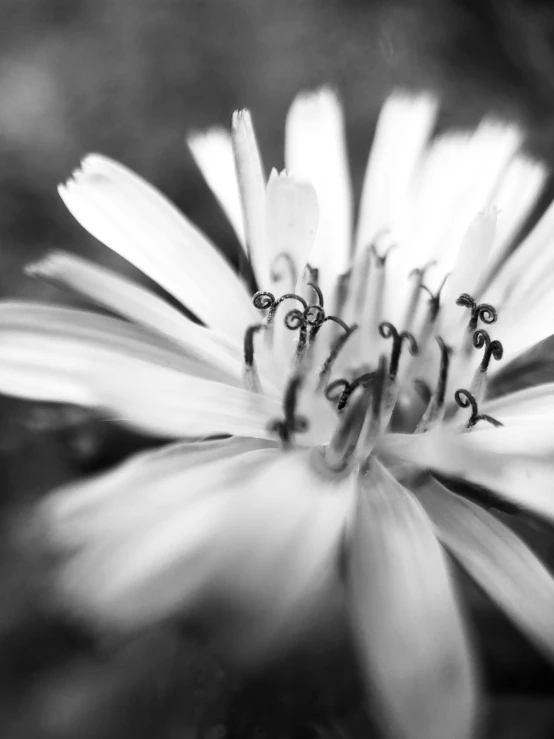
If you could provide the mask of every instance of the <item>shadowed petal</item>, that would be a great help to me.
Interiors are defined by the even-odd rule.
[[[377,460],[372,460],[369,471],[359,479],[358,504],[352,526],[348,586],[348,598],[363,671],[377,698],[386,735],[406,739],[470,739],[475,719],[475,678],[467,635],[444,553],[434,534],[431,522],[417,501]]]
[[[59,188],[60,195],[73,216],[94,236],[132,263],[176,298],[206,324],[240,340],[246,327],[255,315],[246,289],[224,258],[209,240],[172,204],[157,190],[124,166],[100,155],[89,155],[67,183]]]
[[[438,482],[431,479],[428,483],[418,488],[416,494],[433,522],[440,538],[478,583],[535,643],[541,650],[545,650],[550,658],[554,660],[554,578],[525,543],[500,521],[479,506],[451,492]]]

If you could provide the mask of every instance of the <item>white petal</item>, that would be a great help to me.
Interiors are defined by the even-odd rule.
[[[187,137],[187,144],[207,183],[215,195],[228,218],[242,246],[246,244],[240,198],[236,174],[231,137],[229,133],[223,128],[214,127],[204,132],[194,133]]]
[[[265,178],[259,151],[251,118],[248,110],[234,112],[232,120],[232,140],[236,171],[240,195],[248,254],[257,280],[259,289],[267,290],[269,286],[269,260],[266,224],[265,189]]]
[[[222,376],[212,367],[185,355],[163,339],[140,328],[116,319],[83,311],[22,303],[4,303],[0,308],[0,388],[2,392],[27,398],[81,404],[106,410],[117,420],[146,432],[169,437],[204,435],[227,433],[266,437],[271,435],[266,428],[268,421],[282,415],[279,400],[253,395],[244,390],[219,381]]]
[[[223,335],[194,323],[149,290],[107,269],[82,258],[63,252],[55,252],[27,268],[27,272],[69,288],[103,306],[170,339],[191,354],[209,362],[236,379],[241,376],[240,345],[229,342]]]
[[[492,515],[477,505],[452,493],[435,480],[417,490],[417,496],[435,525],[440,538],[477,582],[536,644],[540,649],[548,652],[550,658],[554,658],[554,579],[547,569],[519,537]]]
[[[381,231],[395,230],[398,223],[402,220],[413,177],[435,122],[438,105],[437,99],[429,94],[415,97],[397,91],[386,100],[380,112],[363,185],[356,242],[356,252],[370,244]]]
[[[376,695],[388,735],[415,739],[468,739],[472,736],[475,714],[475,679],[466,632],[446,559],[426,514],[410,493],[392,477],[376,459],[365,477],[361,477],[357,509],[351,536],[348,595],[362,667],[372,693]]]
[[[463,333],[463,328],[460,332],[460,323],[464,320],[462,309],[456,305],[456,300],[461,294],[465,293],[473,296],[493,245],[495,235],[497,219],[497,211],[495,207],[491,207],[480,213],[472,220],[462,240],[455,263],[447,283],[442,302],[441,321],[450,328],[453,324],[458,330],[458,334]]]
[[[319,210],[316,192],[311,183],[299,180],[286,172],[278,173],[272,169],[267,187],[267,227],[273,271],[284,277],[287,288],[281,292],[292,292],[296,287],[297,279],[286,281],[290,276],[290,267],[285,259],[290,258],[295,268],[296,277],[300,276],[315,238],[318,225]],[[282,256],[275,262],[277,255],[287,255],[287,258]]]
[[[315,187],[319,204],[319,227],[314,248],[309,256],[309,263],[320,270],[320,284],[325,295],[331,296],[335,278],[347,270],[350,261],[352,230],[352,196],[342,110],[336,95],[329,89],[324,88],[314,93],[297,96],[287,115],[285,139],[285,160],[287,170],[297,177],[310,181]]]
[[[457,435],[443,430],[409,437],[404,435],[386,435],[380,445],[380,453],[398,462],[426,469],[488,489],[503,499],[510,501],[522,509],[532,511],[550,520],[554,520],[554,462],[551,453],[547,456],[503,453],[494,449],[494,437],[484,435],[486,431],[474,431]],[[501,431],[492,427],[491,431]]]
[[[526,416],[541,417],[545,419],[554,420],[554,383],[547,383],[525,389],[484,402],[479,411],[490,415],[503,423],[508,418],[520,418],[524,421]]]
[[[245,286],[241,283],[231,267],[208,239],[158,191],[125,167],[99,155],[89,155],[67,183],[59,188],[60,195],[75,218],[94,236],[135,265],[181,302],[208,325],[241,339],[245,329],[255,316]]]
[[[322,481],[310,467],[306,454],[283,455],[278,449],[252,450],[252,445],[234,441],[212,443],[205,453],[196,446],[191,455],[186,446],[174,447],[166,461],[166,452],[150,455],[83,486],[75,485],[52,496],[43,507],[43,515],[49,526],[52,539],[73,552],[62,572],[62,587],[68,602],[89,618],[128,630],[177,615],[194,615],[204,606],[213,605],[210,622],[221,645],[243,659],[251,659],[302,633],[305,637],[331,619],[332,595],[340,596],[338,558],[345,518],[352,499],[352,480]]]

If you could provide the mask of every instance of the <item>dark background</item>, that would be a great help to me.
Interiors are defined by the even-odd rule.
[[[550,2],[423,0],[407,1],[335,0],[0,0],[0,294],[68,302],[69,297],[23,275],[22,266],[54,248],[66,248],[139,277],[134,270],[87,235],[66,211],[55,190],[88,151],[99,151],[124,162],[160,187],[231,256],[237,247],[229,228],[184,147],[185,131],[228,122],[235,107],[250,107],[267,166],[283,166],[283,123],[288,105],[299,90],[330,83],[337,87],[345,103],[350,154],[355,186],[359,190],[379,105],[394,85],[435,89],[444,97],[441,125],[468,125],[490,110],[514,117],[528,126],[530,150],[554,162],[554,9]],[[8,739],[165,738],[201,736],[207,739],[368,736],[364,717],[357,712],[358,687],[347,649],[338,656],[303,656],[290,665],[246,679],[224,670],[192,639],[169,627],[119,645],[100,643],[79,626],[53,614],[48,589],[49,568],[27,529],[29,507],[53,485],[106,467],[154,441],[135,437],[99,420],[0,397],[0,736]],[[548,666],[462,575],[478,634],[492,706],[486,736],[529,739],[554,736],[553,674]],[[527,521],[511,521],[554,566],[550,532]]]

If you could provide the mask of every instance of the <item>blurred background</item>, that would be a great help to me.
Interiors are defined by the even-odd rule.
[[[529,149],[554,164],[554,7],[550,1],[498,0],[111,0],[0,0],[0,295],[69,302],[73,299],[23,274],[23,266],[54,248],[65,248],[144,279],[78,227],[57,196],[56,185],[67,178],[86,152],[97,151],[118,159],[152,181],[232,256],[238,245],[183,144],[186,131],[229,122],[233,109],[251,108],[266,165],[282,168],[284,120],[289,103],[298,91],[332,83],[345,103],[349,147],[355,187],[359,190],[379,106],[393,86],[436,90],[444,97],[441,126],[469,125],[491,111],[520,120],[529,130]],[[0,399],[0,737],[23,739],[206,737],[210,739],[368,736],[367,718],[357,712],[357,681],[346,649],[338,656],[304,656],[297,665],[246,678],[229,674],[192,640],[168,628],[124,644],[109,644],[52,614],[48,596],[48,564],[37,552],[24,523],[31,504],[53,486],[107,467],[155,441],[138,437],[76,411]],[[485,664],[485,681],[492,699],[486,736],[529,739],[554,736],[554,673],[469,581],[465,584]],[[554,566],[552,535],[533,522],[511,521]]]

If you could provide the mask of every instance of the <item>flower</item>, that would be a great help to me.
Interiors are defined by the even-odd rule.
[[[95,408],[128,425],[156,435],[185,440],[136,457],[114,471],[51,493],[40,512],[53,540],[70,552],[59,576],[67,602],[88,618],[121,628],[137,628],[168,617],[211,610],[225,614],[214,627],[220,644],[245,658],[258,659],[285,643],[331,629],[346,607],[362,669],[392,736],[433,739],[469,737],[476,711],[476,669],[445,546],[537,646],[554,657],[554,580],[530,549],[491,512],[459,494],[458,481],[488,489],[494,496],[552,520],[554,516],[554,383],[495,397],[493,380],[499,369],[551,334],[554,258],[547,247],[554,217],[554,205],[511,253],[545,183],[545,169],[522,154],[518,128],[486,119],[472,134],[448,133],[433,137],[438,102],[431,96],[391,95],[380,114],[363,188],[356,238],[351,246],[352,205],[341,109],[333,92],[323,90],[294,101],[286,125],[286,170],[265,180],[249,112],[234,114],[231,137],[220,128],[190,137],[189,147],[233,226],[250,272],[239,276],[204,235],[153,188],[118,163],[92,155],[59,192],[70,211],[89,232],[138,267],[198,318],[199,324],[144,287],[72,255],[53,253],[29,271],[76,291],[119,317],[81,310],[13,302],[0,305],[0,388],[4,393]]]

